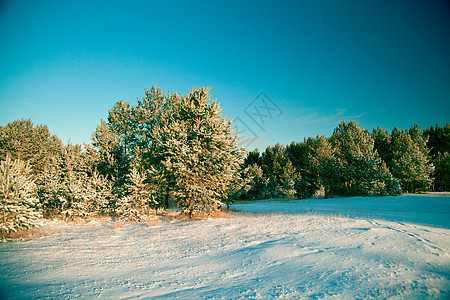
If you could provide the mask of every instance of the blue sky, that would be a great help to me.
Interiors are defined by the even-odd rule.
[[[340,121],[354,120],[369,130],[378,126],[391,130],[395,127],[408,128],[415,122],[424,127],[438,123],[442,126],[450,120],[450,7],[447,1],[370,1],[322,1],[134,1],[46,1],[4,0],[0,5],[0,126],[19,118],[31,118],[35,124],[45,124],[65,142],[89,143],[93,131],[118,99],[134,103],[143,95],[144,88],[156,85],[167,91],[186,94],[192,87],[211,86],[211,96],[221,103],[224,114],[239,121],[248,134],[255,137],[248,148],[261,148],[279,142],[285,144],[318,134],[330,136]],[[265,110],[258,95],[263,91],[267,105],[278,110]],[[258,108],[262,117],[253,114]]]

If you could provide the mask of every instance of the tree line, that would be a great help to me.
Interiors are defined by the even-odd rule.
[[[379,127],[370,132],[361,128],[354,120],[347,123],[343,121],[336,128],[329,139],[322,136],[305,138],[303,142],[294,142],[285,146],[278,144],[268,147],[261,153],[256,149],[246,154],[240,174],[250,182],[245,192],[240,195],[240,199],[288,198],[308,198],[314,196],[362,196],[397,195],[403,192],[412,193],[430,191],[448,191],[450,187],[450,123],[443,127],[436,125],[422,130],[416,123],[408,130],[393,129],[391,133]]]
[[[330,138],[319,136],[285,146],[279,144],[267,147],[262,154],[257,150],[246,153],[245,149],[238,147],[237,137],[233,135],[232,121],[221,115],[220,105],[210,97],[208,88],[193,89],[187,95],[164,93],[158,88],[145,89],[144,96],[134,105],[120,100],[109,110],[107,119],[100,122],[92,136],[92,144],[82,145],[64,144],[43,125],[34,125],[31,120],[17,120],[0,127],[0,197],[2,209],[1,232],[6,233],[33,226],[40,217],[62,216],[67,219],[106,215],[122,220],[143,221],[160,210],[176,207],[189,217],[201,212],[210,213],[239,199],[292,198],[304,198],[313,196],[394,195],[404,192],[414,192],[430,190],[441,191],[448,190],[450,125],[430,127],[423,131],[416,124],[407,131],[395,129],[391,133],[379,128],[370,133],[353,122],[339,124]]]

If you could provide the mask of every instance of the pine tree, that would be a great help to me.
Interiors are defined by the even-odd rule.
[[[300,174],[296,173],[291,161],[286,156],[283,146],[277,144],[274,146],[268,146],[262,154],[262,168],[265,176],[268,180],[268,184],[264,193],[266,198],[291,198],[296,194],[295,185],[296,180],[300,180]]]
[[[52,157],[56,155],[60,152],[62,144],[60,140],[54,135],[50,134],[47,126],[43,125],[39,125],[35,126],[30,119],[22,119],[8,123],[5,127],[0,126],[0,160],[5,160],[8,154],[12,160],[19,159],[22,161],[27,162],[30,166],[34,175],[38,175],[43,171],[50,161]]]
[[[88,156],[82,152],[81,146],[69,144],[63,147],[61,154],[55,157],[51,165],[44,173],[43,182],[45,183],[40,187],[39,192],[40,198],[46,215],[51,216],[57,214],[61,214],[68,219],[73,219],[77,217],[85,218],[91,216],[106,214],[113,214],[115,208],[111,208],[111,203],[115,203],[116,197],[113,193],[113,189],[112,182],[95,170],[89,168]]]
[[[138,139],[138,123],[136,119],[136,108],[128,103],[120,100],[109,110],[108,117],[108,122],[109,130],[114,133],[119,138],[119,143],[123,149],[124,154],[132,154],[136,146]]]
[[[422,136],[421,130],[416,125],[411,128],[409,132],[405,130],[400,131],[394,127],[391,140],[393,152],[393,157],[390,169],[395,178],[399,180],[403,191],[414,193],[420,191],[426,191],[430,186],[432,181],[429,175],[433,172],[434,167],[430,162],[427,153],[426,142]]]
[[[343,184],[343,181],[348,179],[345,174],[343,174],[344,167],[341,161],[334,157],[327,157],[322,161],[320,175],[321,179],[324,189],[325,198],[329,198],[335,195],[346,195],[348,192],[345,187],[345,184]]]
[[[437,123],[436,126],[430,126],[429,128],[425,129],[423,133],[423,137],[427,140],[427,147],[430,151],[429,153],[432,159],[436,159],[438,155],[446,152],[450,152],[450,123],[447,123],[444,127],[440,127]]]
[[[378,153],[380,157],[386,164],[386,165],[390,165],[392,160],[392,154],[391,139],[390,135],[388,131],[379,127],[377,129],[373,129],[372,136],[374,140],[374,148]]]
[[[253,200],[259,200],[265,198],[264,192],[266,188],[268,181],[263,174],[262,168],[256,163],[255,163],[248,166],[240,172],[243,179],[243,183],[244,183],[238,196],[238,199]]]
[[[296,172],[304,174],[302,173],[305,167],[307,154],[305,142],[301,143],[295,142],[293,140],[293,142],[285,147],[285,153],[287,157],[292,163],[293,167],[295,168]]]
[[[439,153],[437,159],[433,160],[435,165],[435,181],[434,183],[436,192],[437,191],[450,191],[450,152],[445,152],[443,153]]]
[[[366,195],[375,195],[385,193],[385,181],[389,179],[389,174],[383,174],[381,168],[382,162],[377,152],[374,148],[374,141],[372,136],[365,130],[361,129],[357,123],[353,121],[346,124],[343,120],[335,130],[333,134],[330,138],[330,142],[333,148],[333,158],[329,160],[325,169],[324,176],[336,176],[336,178],[327,178],[326,181],[330,192],[345,196]],[[335,167],[338,171],[330,170]]]
[[[131,165],[131,154],[127,153],[126,147],[127,139],[117,132],[110,128],[116,126],[101,120],[101,124],[97,128],[92,137],[93,147],[98,151],[96,155],[91,154],[91,156],[97,160],[94,169],[97,169],[100,174],[104,176],[109,180],[113,182],[113,188],[115,195],[119,198],[123,196],[130,171]]]
[[[111,215],[115,214],[112,203],[115,208],[116,198],[113,192],[113,183],[104,176],[100,174],[94,169],[90,176],[88,174],[88,182],[84,191],[85,195],[84,197],[85,201],[89,204],[88,209],[91,215]]]
[[[57,168],[54,163],[51,163],[44,171],[40,176],[41,180],[40,179],[41,184],[38,185],[38,195],[40,203],[41,203],[44,216],[47,218],[55,216],[60,215],[62,208],[62,203],[61,199],[64,189],[61,177],[61,172]],[[57,158],[53,158],[52,161],[55,162]]]
[[[120,199],[118,200],[117,211],[116,209],[117,214],[121,220],[140,221],[144,221],[150,216],[155,214],[155,212],[159,205],[158,199],[156,199],[156,194],[152,186],[148,184],[145,175],[138,171],[136,167],[133,167],[131,172],[129,175],[129,183],[127,183],[127,188],[128,194]]]
[[[330,144],[327,139],[323,136],[317,136],[314,138],[309,138],[304,140],[303,144],[304,149],[303,153],[304,157],[302,160],[303,162],[302,177],[306,183],[305,185],[309,193],[304,196],[312,196],[318,193],[323,185],[323,182],[321,177],[322,167],[332,156],[332,148]]]
[[[81,146],[68,144],[68,145],[64,147],[62,153],[56,158],[55,163],[56,170],[60,179],[60,183],[61,189],[58,197],[61,204],[60,205],[62,210],[60,214],[64,215],[67,219],[73,219],[76,217],[87,217],[91,215],[88,200],[87,202],[88,195],[85,194],[85,189],[88,184],[88,178],[85,167],[81,160]]]
[[[244,169],[254,164],[260,166],[262,165],[262,161],[261,156],[258,149],[255,149],[255,150],[248,152],[243,162],[242,169]]]
[[[176,111],[175,106],[179,105],[180,97],[176,94],[163,95],[161,89],[154,86],[150,89],[146,89],[143,98],[138,100],[138,105],[135,111],[135,117],[139,128],[137,132],[138,139],[135,154],[135,163],[140,165],[140,169],[148,171],[152,174],[148,179],[154,190],[160,207],[169,208],[173,188],[175,185],[175,177],[163,164],[167,157],[167,153],[162,152],[161,144],[167,142],[165,134],[161,134],[161,128],[168,128],[172,121]]]
[[[434,177],[433,188],[434,191],[450,191],[449,168],[450,144],[450,123],[447,123],[445,127],[441,127],[438,125],[427,128],[424,132],[424,137],[427,141],[427,146],[428,150],[430,150],[429,154],[432,162],[435,167],[435,170],[433,176]]]
[[[315,192],[316,188],[312,186],[310,178],[307,177],[308,175],[306,167],[308,158],[307,146],[305,142],[301,143],[293,142],[285,147],[285,152],[286,156],[291,162],[296,174],[294,182],[294,187],[296,191],[296,197],[301,198],[308,198],[312,196]]]
[[[31,175],[32,171],[30,165],[19,160],[12,160],[7,154],[5,160],[1,161],[0,166],[0,201],[2,212],[0,227],[2,235],[24,228],[29,228],[38,225],[38,220],[41,216],[38,210],[38,200],[36,197],[36,186]]]
[[[171,95],[169,92],[167,96],[163,95],[161,89],[154,86],[150,89],[145,89],[143,98],[138,100],[138,106],[134,109],[135,121],[138,127],[137,134],[137,144],[142,149],[148,149],[153,142],[152,136],[153,138],[152,132],[156,125],[160,125],[165,121],[171,121],[163,117],[163,115],[172,110],[174,105],[179,101],[179,96],[175,93]],[[142,164],[147,161],[142,160]]]
[[[159,122],[154,124],[151,133],[151,145],[146,157],[151,158],[150,169],[151,175],[160,181],[160,187],[168,193],[178,207],[189,216],[199,211],[212,211],[221,208],[232,190],[234,184],[239,176],[239,165],[242,160],[242,152],[237,146],[236,137],[232,137],[232,123],[222,116],[219,104],[215,101],[210,102],[209,89],[201,88],[193,90],[186,96],[169,95],[166,99],[166,109],[159,115]]]

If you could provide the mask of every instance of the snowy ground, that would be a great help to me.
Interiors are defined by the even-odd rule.
[[[410,195],[392,198],[348,198],[283,202],[262,202],[234,205],[236,209],[262,213],[239,213],[230,218],[193,221],[164,221],[155,227],[132,223],[118,228],[112,221],[93,222],[76,226],[56,221],[49,222],[45,227],[56,233],[39,239],[0,243],[0,276],[2,297],[14,299],[101,297],[106,299],[165,298],[199,299],[206,298],[230,299],[251,298],[321,298],[370,299],[391,298],[424,299],[429,298],[446,299],[450,298],[450,196],[440,195]]]
[[[277,212],[295,214],[301,213],[302,214],[308,213],[313,214],[343,216],[354,218],[376,219],[400,222],[405,222],[444,228],[450,229],[450,193],[434,193],[430,194],[410,194],[394,197],[361,197],[322,199],[290,200],[265,200],[261,201],[237,204],[232,207],[241,211],[265,213],[272,212]]]

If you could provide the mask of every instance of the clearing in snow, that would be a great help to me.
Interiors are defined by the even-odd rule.
[[[448,299],[450,295],[450,197],[446,194],[406,195],[397,197],[347,198],[286,201],[264,201],[237,204],[232,207],[244,212],[232,214],[231,218],[206,219],[193,221],[174,221],[162,220],[159,225],[149,226],[143,224],[129,223],[119,227],[112,221],[92,221],[79,226],[60,221],[46,221],[45,230],[55,232],[46,237],[0,244],[0,276],[2,297],[8,299],[101,297],[119,299],[146,298],[223,299],[260,298],[346,298],[350,299],[411,298],[419,299],[434,298]]]

